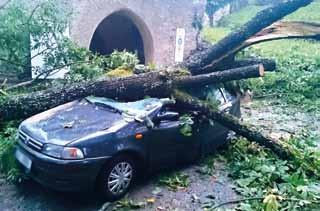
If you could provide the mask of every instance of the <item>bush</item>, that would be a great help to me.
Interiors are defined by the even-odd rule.
[[[120,67],[127,69],[133,69],[139,62],[137,55],[126,51],[119,51],[115,50],[110,56],[108,60],[108,62],[106,66],[109,69],[113,70]]]
[[[9,123],[4,126],[4,130],[0,132],[0,172],[6,175],[6,178],[10,181],[17,181],[21,179],[22,175],[17,166],[16,159],[15,161],[14,154],[14,150],[17,142],[16,138],[16,134],[17,130],[15,126],[17,124],[13,123]]]
[[[78,58],[73,59],[80,62],[70,65],[71,70],[66,77],[69,82],[77,82],[91,80],[96,79],[102,77],[106,75],[112,77],[124,77],[129,76],[133,74],[133,69],[139,62],[137,55],[126,51],[114,51],[111,55],[107,56],[103,56],[91,53],[89,50],[82,48],[75,47],[71,47],[73,52],[69,57],[72,61],[74,56]]]

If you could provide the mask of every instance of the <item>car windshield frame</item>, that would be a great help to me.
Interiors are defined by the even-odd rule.
[[[85,98],[85,100],[92,104],[99,106],[106,107],[120,113],[124,118],[135,119],[143,119],[147,116],[151,115],[155,110],[160,109],[163,105],[164,100],[162,99],[153,98],[149,98],[133,102],[118,102],[108,98],[90,96]]]

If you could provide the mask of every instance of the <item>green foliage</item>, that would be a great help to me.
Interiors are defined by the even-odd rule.
[[[146,205],[146,203],[144,202],[135,202],[131,200],[126,199],[122,199],[122,200],[116,202],[115,206],[114,206],[113,210],[137,210],[145,207]]]
[[[263,201],[264,207],[263,207],[265,211],[277,211],[279,207],[278,199],[276,195],[272,194],[268,194],[270,195],[267,195]]]
[[[64,45],[65,49],[64,53],[59,57],[62,58],[63,56],[64,64],[59,65],[63,66],[67,64],[70,68],[70,72],[66,75],[66,79],[70,82],[78,82],[96,79],[102,76],[105,72],[105,65],[109,62],[109,58],[107,57],[94,54],[85,48],[81,48],[76,45],[69,40],[65,40]],[[50,67],[53,68],[55,67]]]
[[[256,96],[261,96],[270,95],[275,96],[290,104],[296,105],[307,110],[312,111],[319,110],[320,106],[320,59],[320,44],[314,42],[299,40],[291,41],[293,40],[283,40],[281,41],[275,41],[261,44],[245,50],[242,56],[252,56],[254,55],[260,57],[272,58],[276,60],[278,72],[267,74],[263,79],[251,79],[242,83],[242,88],[253,90]]]
[[[64,33],[68,24],[68,18],[70,17],[69,8],[63,1],[43,0],[36,3],[26,0],[21,1],[13,0],[8,4],[6,8],[0,11],[0,16],[1,20],[0,27],[0,55],[1,61],[0,65],[11,71],[14,70],[21,73],[26,69],[30,69],[30,57],[29,55],[30,49],[35,50],[45,50],[41,53],[47,58],[47,63],[52,63],[55,58],[57,52],[63,51],[61,43],[65,38]],[[32,37],[32,41],[30,44],[30,35]],[[34,68],[39,69],[39,66]]]
[[[170,175],[166,175],[161,177],[158,184],[163,185],[169,188],[169,190],[174,191],[181,190],[179,189],[184,189],[188,187],[190,183],[189,178],[189,176],[185,174],[183,174],[179,172],[176,172]]]
[[[151,63],[148,64],[148,69],[152,70],[150,71],[156,70],[157,66],[156,63],[151,62]]]
[[[106,202],[99,211],[124,211],[135,210],[139,210],[143,208],[147,205],[147,202],[136,202],[132,200],[127,200],[129,199],[125,198],[115,202]]]
[[[209,156],[204,158],[203,159],[201,162],[201,167],[197,172],[201,174],[206,175],[212,176],[214,173],[215,160],[216,161],[220,158],[215,156],[213,157],[214,156]]]
[[[267,150],[247,141],[243,139],[234,140],[230,148],[226,151],[224,155],[228,163],[231,177],[235,180],[236,186],[236,190],[245,198],[258,198],[254,200],[243,201],[239,206],[239,210],[308,210],[320,208],[319,199],[320,201],[320,190],[319,177],[309,174],[304,171],[303,165],[311,165],[306,159],[310,156],[312,157],[312,162],[315,168],[319,169],[319,162],[320,156],[319,151],[316,151],[314,146],[315,142],[314,137],[301,137],[290,141],[290,146],[304,151],[305,157],[297,157],[293,160],[287,161],[281,160],[272,153]]]
[[[299,137],[295,137],[291,139],[286,147],[289,149],[296,159],[294,160],[293,161],[293,165],[298,168],[305,169],[308,174],[312,174],[320,180],[320,153],[319,142],[320,138],[316,136],[313,136],[304,134]],[[312,170],[312,172],[308,171],[308,169]]]
[[[1,69],[14,70],[19,73],[32,69],[37,73],[45,77],[64,68],[70,68],[70,72],[66,77],[69,82],[77,82],[96,79],[104,75],[105,72],[120,67],[128,68],[132,69],[139,61],[136,55],[125,51],[121,52],[116,51],[109,56],[103,56],[95,54],[84,48],[79,47],[68,38],[65,33],[68,28],[69,19],[72,17],[71,9],[66,1],[46,0],[41,0],[31,4],[29,0],[13,0],[6,8],[0,11],[0,16],[3,21],[0,24],[0,65]],[[32,57],[42,56],[44,61],[44,67],[30,67],[30,58],[29,54],[30,50],[38,53]]]
[[[14,123],[10,123],[5,125],[4,124],[4,128],[0,133],[0,172],[5,174],[7,179],[10,181],[17,181],[22,177],[21,173],[17,167],[17,165],[14,156],[14,151],[17,140],[16,139],[16,124]]]
[[[121,67],[127,69],[133,69],[139,62],[137,55],[126,51],[114,51],[110,56],[107,64],[107,68],[112,70]]]
[[[116,51],[109,56],[104,56],[95,54],[84,48],[79,47],[67,37],[65,32],[68,30],[69,19],[72,18],[72,10],[68,2],[61,0],[41,0],[36,2],[32,2],[28,0],[13,0],[8,4],[6,8],[0,11],[0,16],[1,20],[0,27],[0,64],[1,70],[8,71],[23,75],[23,72],[32,70],[44,77],[68,67],[71,71],[66,75],[67,83],[91,80],[104,76],[106,72],[119,68],[129,69],[133,69],[139,62],[137,55],[124,51],[122,52]],[[34,57],[42,56],[45,64],[41,67],[37,66],[30,67],[30,49],[37,53]]]
[[[191,118],[193,117],[187,114],[186,114],[184,115],[179,118],[180,130],[181,134],[183,134],[185,136],[192,136],[192,126],[194,123],[193,119]]]
[[[126,77],[133,74],[132,70],[139,62],[137,55],[126,51],[114,51],[111,55],[107,56],[103,56],[95,54],[84,48],[80,48],[70,43],[68,54],[66,54],[66,59],[69,58],[71,63],[70,67],[71,71],[68,73],[66,78],[71,82],[77,82],[96,79],[103,76],[106,72],[108,77]],[[77,61],[79,62],[72,63],[72,61]]]
[[[29,39],[27,27],[22,27],[24,26],[24,22],[27,18],[25,10],[16,8],[18,2],[14,2],[14,3],[7,5],[6,9],[0,10],[0,20],[1,18],[0,27],[0,59],[1,57],[0,65],[4,68],[9,69],[14,68],[15,72],[20,73],[22,72],[23,68],[27,61],[28,45],[28,39]],[[17,66],[11,64],[13,63],[19,65]],[[19,31],[19,33],[16,32]]]

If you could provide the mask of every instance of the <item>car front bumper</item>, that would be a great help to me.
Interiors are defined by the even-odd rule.
[[[52,189],[60,191],[78,191],[89,190],[93,188],[97,177],[102,166],[110,157],[95,158],[91,159],[77,160],[61,160],[50,157],[43,154],[35,151],[27,147],[22,144],[19,144],[16,149],[25,156],[32,162],[30,170],[28,169],[19,162],[21,167],[32,179],[41,184]]]

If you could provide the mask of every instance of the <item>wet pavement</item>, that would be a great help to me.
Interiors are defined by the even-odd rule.
[[[228,177],[223,165],[216,164],[213,176],[205,174],[199,172],[200,165],[193,165],[178,171],[188,176],[190,183],[187,188],[183,188],[176,191],[169,190],[166,186],[159,185],[159,176],[155,175],[148,182],[141,182],[133,188],[131,192],[125,197],[129,200],[131,200],[135,203],[144,203],[146,204],[142,210],[203,210],[203,206],[214,202],[218,203],[237,198],[237,194],[232,190],[232,180]],[[31,181],[27,181],[19,185],[8,184],[4,179],[0,179],[0,210],[5,211],[25,211],[34,210],[32,211],[57,210],[61,211],[68,210],[99,210],[104,203],[100,200],[98,194],[93,192],[87,193],[63,193],[49,190]],[[153,203],[146,203],[151,200]]]
[[[310,134],[316,136],[320,136],[320,112],[312,112],[308,113],[296,107],[290,107],[278,101],[274,100],[260,100],[246,103],[242,105],[242,118],[244,123],[254,126],[260,129],[263,133],[268,135],[276,139],[280,138],[287,139],[294,136],[305,134]]]

